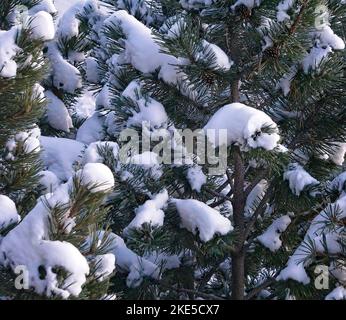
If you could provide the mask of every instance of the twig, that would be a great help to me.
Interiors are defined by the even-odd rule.
[[[270,285],[274,282],[275,282],[275,277],[270,277],[260,285],[257,287],[251,290],[245,297],[246,300],[249,300],[256,296],[261,291]]]

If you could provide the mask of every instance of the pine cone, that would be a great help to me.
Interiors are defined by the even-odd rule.
[[[275,59],[279,58],[279,48],[276,46],[272,46],[274,47],[267,48],[264,52],[264,56],[269,58],[273,58]]]
[[[203,73],[202,77],[203,81],[207,83],[208,85],[212,85],[214,83],[215,79],[215,77],[213,73],[207,72],[205,73]]]
[[[246,6],[242,4],[236,7],[236,13],[243,19],[248,19],[251,15],[252,14],[251,9],[250,9]]]

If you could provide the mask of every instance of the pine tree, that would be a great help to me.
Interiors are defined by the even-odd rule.
[[[0,295],[2,299],[58,299],[65,298],[102,299],[115,297],[108,295],[109,279],[114,270],[114,255],[110,253],[114,242],[109,236],[106,217],[107,211],[103,205],[107,195],[114,185],[113,175],[108,168],[100,164],[90,164],[79,168],[65,183],[61,183],[54,173],[45,169],[46,164],[42,159],[42,139],[40,130],[37,124],[44,113],[47,102],[42,84],[49,73],[49,64],[43,53],[45,46],[55,37],[53,18],[49,12],[55,12],[53,2],[7,0],[1,3],[0,14],[1,29],[0,34],[0,183]]]
[[[159,273],[148,274],[147,262],[138,270],[140,281],[133,283],[131,270],[125,270],[126,283],[120,272],[114,278],[114,287],[124,290],[125,298],[175,298],[185,295],[190,298],[203,297],[243,299],[264,298],[324,298],[329,291],[316,289],[313,279],[315,267],[320,264],[329,266],[330,283],[337,288],[327,298],[343,298],[345,237],[343,197],[344,180],[341,174],[345,151],[345,92],[345,58],[344,54],[345,6],[338,1],[307,0],[298,2],[254,1],[219,1],[211,3],[202,1],[155,2],[154,17],[148,18],[140,2],[130,2],[124,8],[105,0],[111,14],[99,16],[104,25],[91,38],[98,44],[89,54],[96,61],[99,73],[94,82],[99,89],[97,107],[107,133],[104,141],[91,143],[85,153],[89,162],[103,162],[113,170],[117,184],[109,204],[113,232],[123,236],[128,247],[156,265]],[[186,150],[178,130],[185,129],[228,129],[227,152],[218,144],[219,151],[227,153],[227,166],[221,176],[207,175],[211,167]],[[161,164],[152,138],[150,148],[145,148],[148,138],[163,135],[164,147],[183,152],[184,159],[181,163]],[[130,143],[123,139],[133,137]]]
[[[60,19],[54,40],[35,38],[34,15],[49,7],[50,1],[9,1],[0,9],[1,29],[15,28],[26,39],[27,47],[16,37],[10,42],[13,53],[0,70],[1,109],[7,117],[0,122],[1,166],[7,170],[0,171],[0,277],[2,298],[111,299],[115,297],[141,299],[345,299],[345,202],[346,174],[342,173],[345,153],[345,5],[338,0],[264,1],[237,0],[225,1],[184,0],[180,1],[86,1],[73,7]],[[25,4],[31,19],[28,28],[18,28],[15,12],[17,4]],[[23,101],[15,105],[21,110],[29,103],[25,116],[12,121],[11,101]],[[24,290],[14,289],[19,273],[30,274],[30,281]],[[329,278],[329,287],[320,290],[314,281],[317,276]],[[92,100],[96,111],[83,112],[85,98]],[[42,118],[43,104],[50,103]],[[42,136],[35,125],[39,120]],[[13,40],[21,50],[14,49]],[[46,91],[37,85],[39,81]]]

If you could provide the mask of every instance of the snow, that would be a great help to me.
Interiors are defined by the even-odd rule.
[[[168,194],[167,190],[163,190],[163,191],[155,195],[152,199],[148,200],[142,205],[135,210],[136,216],[124,230],[124,235],[128,234],[131,229],[141,229],[142,225],[146,223],[154,227],[159,227],[163,226],[164,218],[164,212],[162,209],[166,206],[168,199]]]
[[[88,81],[92,83],[98,83],[100,80],[100,76],[99,67],[96,59],[92,57],[87,57],[85,60],[85,65],[86,77],[87,81]]]
[[[174,57],[160,52],[160,47],[154,40],[151,30],[124,10],[118,10],[105,20],[104,26],[118,25],[126,36],[125,43],[125,48],[124,52],[121,52],[117,58],[119,64],[124,63],[129,63],[138,70],[144,73],[150,73],[161,68],[159,75],[160,78],[169,83],[177,83],[177,76],[174,65],[178,65],[178,60]]]
[[[26,216],[23,221],[8,233],[2,240],[0,244],[0,264],[13,269],[17,266],[25,266],[30,276],[30,287],[40,294],[44,294],[49,297],[56,295],[66,299],[71,295],[75,296],[79,295],[86,280],[86,276],[89,272],[89,266],[86,260],[77,249],[70,243],[63,241],[49,241],[49,219],[50,211],[41,197],[36,205]],[[69,195],[68,191],[71,184],[71,180],[67,183],[59,186],[54,193],[46,196],[46,200],[50,206],[54,206],[59,203],[60,204],[68,203],[69,199]],[[61,267],[68,272],[68,276],[64,280],[62,284],[58,281],[54,268]],[[40,277],[39,268],[44,268],[46,275],[45,277]]]
[[[65,12],[67,10],[73,5],[81,1],[79,0],[55,0],[54,2],[55,6],[58,11],[60,16],[62,16]]]
[[[346,191],[346,171],[337,176],[329,183],[328,188],[331,190],[336,190],[340,193]]]
[[[19,215],[18,214],[15,203],[9,198],[7,196],[3,195],[0,194],[0,231],[15,223],[19,223],[21,219]]]
[[[17,64],[13,59],[20,50],[20,48],[16,44],[16,39],[18,31],[18,27],[13,27],[7,31],[0,30],[0,76],[6,78],[15,77],[17,70]]]
[[[40,11],[44,11],[51,14],[56,14],[57,12],[57,10],[53,2],[53,0],[41,0],[39,3],[34,6],[29,10],[29,14],[32,15]],[[65,0],[58,0],[56,1],[61,3],[61,2]]]
[[[199,166],[192,166],[194,167],[190,167],[187,171],[187,178],[191,186],[192,190],[194,190],[198,192],[200,192],[203,185],[206,183],[207,179],[207,178],[203,172],[201,167]]]
[[[187,25],[182,16],[177,15],[167,18],[167,19],[159,29],[160,33],[164,34],[166,38],[172,39],[177,38],[180,36],[181,32],[187,28]]]
[[[39,152],[40,150],[40,142],[39,140],[40,132],[39,128],[38,130],[33,129],[26,132],[25,131],[17,133],[14,137],[10,138],[6,143],[6,148],[8,152],[6,156],[7,161],[8,160],[15,160],[15,154],[23,153],[28,154],[34,152]],[[21,149],[19,150],[17,149],[19,145],[21,145]]]
[[[268,182],[264,179],[262,179],[251,191],[246,200],[245,208],[244,209],[244,213],[246,217],[251,217],[253,214],[256,207],[257,200],[262,198],[266,191],[268,186]]]
[[[160,278],[159,271],[159,267],[155,264],[139,256],[127,247],[123,239],[114,233],[110,233],[108,237],[110,241],[110,245],[111,249],[110,253],[114,254],[116,266],[120,269],[120,271],[128,273],[127,280],[126,282],[128,287],[134,288],[139,286],[142,282],[144,277],[150,277],[157,280]],[[104,232],[100,232],[101,236]]]
[[[67,299],[70,295],[77,296],[80,294],[83,285],[86,281],[86,277],[89,273],[89,266],[87,260],[76,247],[65,241],[53,241],[49,240],[50,232],[50,208],[59,205],[69,204],[71,200],[70,196],[73,184],[72,176],[66,183],[58,186],[53,193],[47,194],[43,197],[39,198],[36,205],[26,216],[21,223],[14,228],[4,237],[0,243],[0,262],[3,266],[15,269],[16,266],[25,266],[30,276],[30,281],[29,285],[38,293],[47,295],[48,297],[57,296]],[[76,177],[80,178],[82,184],[90,185],[93,184],[101,184],[96,188],[89,191],[91,192],[104,191],[114,185],[114,179],[110,170],[102,164],[88,164],[76,173]],[[114,256],[110,254],[95,258],[101,267],[98,271],[101,278],[110,274],[114,268]],[[57,276],[54,270],[58,267],[64,268],[68,274],[61,284]],[[75,224],[73,219],[67,216],[63,222],[66,227],[66,232],[71,232]],[[45,271],[45,276],[39,273],[40,269]]]
[[[203,40],[202,43],[202,51],[197,53],[196,60],[206,60],[206,56],[212,54],[213,58],[214,56],[214,61],[211,67],[215,69],[220,69],[226,71],[230,69],[233,64],[233,63],[222,49],[216,45],[208,42],[209,41]]]
[[[146,151],[140,154],[136,154],[129,158],[124,159],[127,163],[134,164],[140,166],[146,170],[149,170],[151,175],[154,179],[158,179],[162,176],[162,171],[160,166],[158,154],[150,151]]]
[[[288,215],[284,215],[274,221],[267,229],[263,234],[257,237],[257,239],[262,245],[266,247],[273,252],[277,251],[281,246],[282,242],[280,238],[280,234],[284,232],[287,228],[291,222],[291,220],[289,216]]]
[[[48,89],[45,93],[45,95],[48,100],[46,114],[49,125],[55,129],[60,130],[67,132],[70,132],[70,129],[73,128],[73,124],[72,119],[64,103],[50,91]]]
[[[328,54],[332,52],[332,48],[329,46],[328,46],[320,48],[321,47],[313,47],[310,51],[310,53],[306,55],[302,62],[304,72],[307,74],[310,70],[314,70],[318,69],[319,66],[323,60],[327,58]]]
[[[210,241],[214,236],[216,234],[225,235],[233,230],[230,220],[221,215],[218,211],[197,200],[191,199],[184,200],[178,199],[173,200],[176,206],[181,219],[181,226],[196,235],[198,229],[200,240],[206,242]]]
[[[293,6],[294,2],[294,0],[283,0],[278,4],[277,9],[277,18],[278,22],[282,22],[286,20],[290,20],[290,16],[287,13],[288,10]]]
[[[41,153],[41,157],[45,166],[47,170],[52,171],[60,180],[65,181],[69,179],[73,175],[74,171],[73,167],[74,163],[80,161],[82,152],[84,149],[85,145],[77,141],[71,139],[61,138],[42,136],[40,139],[41,145],[43,149]]]
[[[96,271],[95,272],[95,277],[96,277],[98,281],[102,281],[109,277],[113,272],[115,268],[115,256],[110,253],[106,253],[108,254],[98,255],[95,258],[95,263],[97,267]]]
[[[278,84],[278,87],[281,88],[282,91],[284,95],[285,96],[289,95],[291,83],[292,80],[295,76],[297,72],[297,71],[296,67],[292,67],[288,73],[283,76],[280,80]]]
[[[305,270],[305,267],[309,265],[309,261],[304,261],[304,259],[308,257],[310,253],[306,250],[306,246],[305,242],[308,241],[313,243],[316,251],[320,253],[340,254],[342,249],[340,244],[342,235],[341,236],[342,227],[337,227],[330,230],[327,228],[323,228],[324,224],[329,222],[329,218],[327,212],[328,209],[341,211],[337,218],[340,221],[346,217],[346,195],[342,193],[339,199],[328,207],[320,212],[312,221],[309,228],[306,233],[303,241],[294,252],[288,261],[286,267],[282,270],[276,280],[283,280],[292,279],[305,284],[309,284],[310,279]]]
[[[337,260],[333,260],[330,264],[329,270],[331,274],[332,275],[341,283],[346,284],[346,267],[344,261],[344,260],[339,259]]]
[[[263,112],[254,108],[245,105],[240,103],[233,103],[224,106],[215,113],[204,127],[206,131],[208,138],[213,142],[210,138],[215,134],[216,136],[216,144],[221,145],[218,137],[222,136],[222,134],[226,129],[227,137],[227,144],[230,145],[234,143],[240,145],[244,150],[248,148],[256,148],[260,147],[269,150],[276,148],[280,139],[277,126],[271,118]],[[266,133],[261,131],[265,127],[270,127],[274,133]]]
[[[203,8],[209,6],[213,3],[213,0],[180,0],[179,2],[183,8],[188,10],[195,9]]]
[[[322,61],[327,58],[329,54],[333,52],[333,50],[342,50],[345,48],[345,44],[343,40],[337,35],[334,32],[330,27],[328,20],[325,24],[319,25],[314,33],[315,44],[310,51],[303,60],[303,68],[305,73],[307,73],[311,70],[315,70],[319,71],[318,68]]]
[[[50,61],[52,69],[52,77],[53,85],[57,88],[65,91],[69,93],[75,93],[76,90],[82,88],[82,83],[80,71],[74,66],[67,62],[62,56],[58,48],[56,43],[50,42],[47,46],[47,55]]]
[[[86,164],[87,163],[103,163],[106,161],[105,160],[101,154],[99,153],[99,149],[102,148],[107,148],[111,150],[115,159],[117,159],[118,158],[119,146],[116,142],[106,141],[98,141],[100,142],[95,142],[91,143],[85,151],[83,157],[82,162]]]
[[[93,115],[95,111],[96,105],[95,97],[93,96],[92,92],[88,91],[84,91],[82,95],[77,101],[76,103],[73,107],[75,116],[79,119],[85,120],[85,119],[89,118]]]
[[[110,105],[110,91],[108,83],[104,85],[102,89],[97,96],[95,102],[97,109],[109,107]]]
[[[250,9],[251,9],[260,5],[261,1],[262,0],[237,0],[231,7],[231,8],[233,11],[235,10],[237,6],[243,5]]]
[[[136,81],[132,81],[125,89],[122,94],[123,97],[129,98],[136,102],[139,108],[139,112],[133,111],[133,116],[129,118],[127,122],[128,126],[135,125],[141,125],[144,123],[148,123],[152,127],[159,127],[166,123],[168,119],[166,112],[162,104],[155,100],[149,97],[144,98],[141,94],[141,89],[140,84]]]
[[[341,50],[345,49],[345,44],[343,40],[337,35],[334,32],[328,24],[322,25],[322,29],[316,32],[316,35],[319,39],[322,45],[329,45],[332,49],[337,50]]]
[[[57,187],[59,186],[60,182],[60,181],[54,173],[54,172],[48,170],[44,170],[39,172],[40,180],[39,178],[39,183],[43,190],[41,190],[45,193],[49,193],[54,192]]]
[[[307,187],[319,184],[319,182],[303,169],[303,167],[296,163],[294,163],[289,166],[287,171],[285,171],[284,176],[284,180],[288,180],[289,182],[289,186],[293,194],[297,196],[299,196],[302,191]]]
[[[97,112],[95,112],[92,116],[85,121],[83,123],[77,131],[76,140],[82,142],[86,144],[89,144],[104,139],[103,125],[104,121],[104,117],[103,117]]]
[[[60,17],[58,24],[57,31],[57,36],[60,38],[66,39],[70,39],[73,37],[77,37],[79,33],[79,29],[80,21],[76,16],[82,9],[85,1],[83,0],[84,1],[79,1],[74,4],[70,5],[70,7],[66,10],[64,12]]]
[[[173,269],[178,268],[180,267],[181,263],[180,259],[178,255],[170,255],[164,252],[156,251],[151,251],[153,252],[148,252],[144,257],[148,260],[155,264],[160,266],[163,270],[169,270]]]
[[[76,174],[80,179],[81,184],[87,187],[90,187],[90,192],[94,193],[97,192],[105,192],[113,188],[115,183],[113,174],[109,168],[103,164],[99,163],[88,163],[82,168],[84,169],[79,170]]]
[[[329,153],[329,158],[333,163],[337,165],[342,166],[345,160],[346,148],[346,143],[335,143],[335,145],[334,149],[330,155]]]
[[[30,27],[32,30],[32,34],[31,36],[35,39],[39,39],[45,41],[51,40],[54,39],[55,32],[55,28],[53,19],[51,15],[47,12],[43,11],[40,11],[33,15],[30,22]]]
[[[325,300],[346,300],[346,289],[344,287],[340,286],[339,286],[336,288],[326,296]]]
[[[297,263],[297,261],[294,261],[290,259],[287,265],[280,273],[277,278],[277,280],[281,281],[279,280],[285,281],[289,279],[291,279],[304,284],[309,284],[310,280],[305,270],[303,263]]]

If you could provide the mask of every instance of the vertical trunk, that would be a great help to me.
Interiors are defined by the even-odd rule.
[[[245,269],[245,254],[243,247],[245,230],[244,211],[245,204],[244,193],[244,179],[245,174],[243,161],[239,147],[232,147],[234,155],[234,188],[232,205],[233,209],[234,225],[238,233],[238,237],[235,251],[232,251],[231,258],[232,256],[232,278],[231,276],[232,299],[237,300],[244,300]],[[238,37],[234,30],[233,31],[228,25],[226,28],[226,43],[228,50],[228,52],[237,66],[239,62],[240,46],[239,41],[237,41]],[[240,79],[235,78],[230,85],[231,102],[238,102],[240,99],[239,85]]]
[[[244,298],[245,273],[244,266],[245,259],[245,255],[243,251],[240,251],[242,252],[232,254],[232,259],[232,299],[235,300],[243,300]]]
[[[234,178],[234,190],[233,211],[234,225],[238,233],[238,237],[235,250],[232,254],[232,299],[239,300],[244,300],[245,271],[245,254],[243,249],[244,235],[245,230],[244,211],[245,204],[244,193],[244,166],[243,161],[239,147],[234,147],[234,167],[235,171]]]

